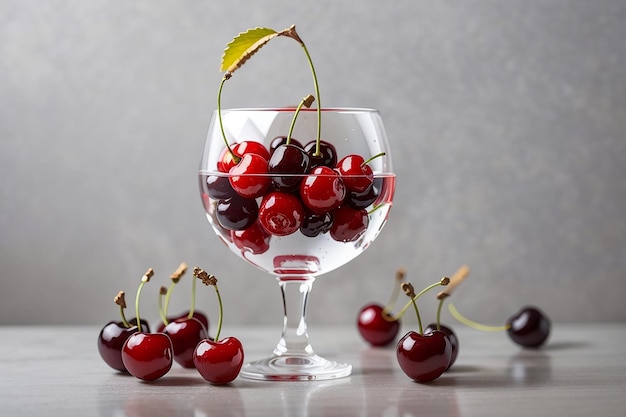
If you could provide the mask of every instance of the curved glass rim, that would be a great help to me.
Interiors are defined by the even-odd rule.
[[[292,112],[296,110],[298,106],[287,106],[283,107],[251,107],[229,108],[223,108],[219,111],[223,112],[246,112],[256,111],[261,112],[265,111],[272,112]],[[322,112],[336,112],[359,113],[380,113],[378,109],[366,107],[323,107],[319,110]],[[303,107],[299,110],[302,112],[317,112],[317,108],[313,106],[309,108]],[[215,108],[214,113],[219,112]]]
[[[261,173],[239,174],[235,174],[212,170],[201,169],[197,171],[201,175],[209,175],[221,177],[271,177],[269,178],[279,177],[336,177],[336,175],[330,174],[304,173],[299,174],[293,173]],[[374,172],[373,174],[374,178],[391,177],[395,177],[397,173],[391,172]],[[344,178],[362,178],[366,176],[357,174],[355,175],[343,175]]]

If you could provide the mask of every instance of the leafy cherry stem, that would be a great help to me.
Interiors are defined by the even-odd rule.
[[[136,294],[135,305],[135,309],[137,324],[137,328],[138,332],[142,332],[140,315],[139,312],[139,307],[140,295],[143,287],[146,283],[150,281],[150,279],[154,274],[153,268],[149,268],[144,274],[141,279],[141,283],[140,283]]]
[[[217,278],[213,275],[208,273],[199,267],[197,265],[193,270],[193,276],[201,280],[203,284],[209,286],[213,286],[217,296],[219,311],[217,328],[216,333],[214,340],[219,342],[219,337],[221,332],[223,317],[223,306],[220,293],[217,284]]]
[[[122,322],[126,328],[130,328],[131,327],[130,323],[126,320],[124,309],[126,308],[125,297],[125,292],[123,291],[119,291],[117,295],[114,298],[114,302],[119,306]]]
[[[218,89],[217,102],[217,115],[221,134],[227,149],[230,154],[235,162],[239,162],[240,157],[235,154],[232,150],[229,143],[225,133],[223,124],[221,108],[221,98],[223,87],[226,81],[232,77],[232,72],[226,72],[223,77],[221,81]]]

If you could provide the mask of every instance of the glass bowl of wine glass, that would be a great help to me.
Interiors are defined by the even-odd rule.
[[[309,341],[306,319],[307,301],[316,278],[344,265],[364,252],[377,237],[388,219],[395,188],[395,179],[388,142],[380,113],[376,109],[358,108],[337,108],[305,109],[285,107],[281,108],[258,108],[222,109],[213,113],[202,155],[199,172],[199,188],[208,221],[219,238],[238,257],[275,278],[282,294],[275,301],[284,303],[284,318],[281,338],[267,358],[244,364],[241,373],[243,377],[264,380],[319,380],[350,376],[351,364],[326,359],[315,353]]]

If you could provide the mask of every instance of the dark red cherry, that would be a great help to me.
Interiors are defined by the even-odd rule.
[[[227,199],[237,195],[234,189],[233,189],[227,176],[214,175],[201,176],[201,188],[202,192],[207,194],[211,199],[220,200]]]
[[[194,368],[193,355],[197,344],[208,337],[206,327],[196,318],[183,317],[170,322],[165,328],[163,332],[169,336],[171,340],[173,349],[174,360],[185,368]]]
[[[383,183],[383,178],[374,178],[372,186],[365,191],[361,193],[353,191],[349,191],[346,197],[346,203],[353,208],[358,209],[364,209],[370,206],[378,199]]]
[[[366,231],[369,224],[369,218],[366,210],[362,209],[358,210],[347,206],[341,206],[333,212],[334,218],[330,233],[332,238],[337,241],[346,242],[351,242],[355,241]]]
[[[312,169],[308,175],[303,179],[300,185],[300,196],[305,206],[310,210],[317,213],[324,213],[333,210],[341,205],[346,195],[346,190],[342,180],[338,172],[326,166],[319,166]]]
[[[459,352],[459,342],[458,338],[454,332],[451,328],[440,324],[438,330],[436,323],[431,323],[424,329],[424,333],[431,333],[436,330],[442,331],[450,341],[452,349],[451,354],[450,362],[447,367],[446,370],[450,368],[455,362]]]
[[[383,315],[383,307],[377,304],[370,304],[363,307],[359,312],[357,318],[357,324],[358,330],[363,339],[373,346],[387,346],[395,340],[400,328],[400,320],[394,320],[386,319]],[[390,317],[388,313],[384,313],[389,319]]]
[[[261,156],[251,153],[246,153],[241,158],[238,164],[231,168],[229,172],[230,176],[229,178],[231,186],[241,197],[251,199],[259,197],[266,193],[271,183],[271,179],[268,175],[268,161]]]
[[[337,161],[337,152],[335,147],[331,143],[321,140],[319,144],[319,153],[316,152],[317,148],[316,141],[312,141],[308,143],[304,146],[304,150],[309,156],[311,160],[311,168],[319,166],[326,166],[332,168],[336,167]]]
[[[300,230],[302,234],[308,237],[315,237],[319,235],[325,233],[329,231],[332,225],[333,220],[333,216],[332,212],[328,212],[319,214],[317,213],[310,212],[305,215]]]
[[[269,152],[262,143],[253,141],[242,141],[231,146],[232,153],[226,148],[223,149],[218,160],[217,167],[218,171],[228,173],[232,167],[236,166],[239,162],[239,158],[248,153],[256,154],[267,160],[271,157]],[[232,155],[236,155],[237,159]]]
[[[268,170],[272,177],[272,183],[275,189],[282,191],[292,191],[297,189],[302,179],[302,174],[306,174],[309,170],[310,165],[310,161],[309,157],[301,147],[291,144],[284,144],[277,147],[274,151],[268,163]]]
[[[122,350],[122,360],[124,365],[130,374],[142,380],[153,381],[165,375],[170,370],[173,363],[173,349],[170,337],[163,333],[154,333],[138,332],[131,335],[126,341]]]
[[[107,365],[116,370],[123,372],[127,371],[122,361],[121,352],[124,344],[129,337],[138,330],[137,326],[133,326],[129,328],[125,327],[122,322],[111,321],[101,329],[101,331],[98,337],[98,350],[101,357]]]
[[[346,156],[339,161],[337,165],[337,169],[341,175],[346,188],[350,191],[357,193],[364,193],[372,186],[374,178],[373,172],[370,166],[366,164],[363,156],[351,154]]]
[[[228,337],[218,341],[214,341],[206,339],[197,344],[193,357],[194,365],[204,379],[215,384],[226,384],[232,381],[238,376],[244,361],[244,351],[241,343],[236,337]]]
[[[270,143],[269,148],[270,156],[279,146],[287,144],[287,136],[276,136]],[[302,144],[297,140],[293,138],[289,139],[289,143],[298,147],[303,148]]]
[[[269,249],[269,245],[271,237],[271,234],[262,227],[257,220],[248,228],[241,230],[235,230],[231,231],[231,239],[236,246],[243,251],[252,253],[253,254],[260,254],[265,252]]]
[[[517,344],[524,347],[537,348],[544,344],[550,335],[551,323],[549,319],[542,311],[535,307],[530,306],[526,306],[507,320],[508,329],[507,332],[510,338]]]
[[[305,213],[300,201],[295,195],[278,191],[274,191],[269,193],[263,197],[259,207],[259,221],[262,227],[266,229],[270,234],[278,236],[283,236],[291,234],[297,231],[301,226]]]
[[[397,345],[396,352],[397,359],[401,369],[407,376],[415,381],[420,383],[432,381],[440,376],[447,369],[450,359],[452,349],[450,341],[443,332],[435,330],[433,332],[422,335],[414,331],[410,331],[401,338]]]
[[[231,230],[242,230],[251,226],[256,220],[258,216],[258,205],[255,199],[246,199],[239,196],[228,199],[219,201],[216,208],[216,218],[220,225],[226,229]]]

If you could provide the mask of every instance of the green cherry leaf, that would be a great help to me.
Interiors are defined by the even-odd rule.
[[[269,28],[256,27],[240,33],[228,43],[222,56],[220,71],[225,71],[232,73],[239,68],[262,47],[273,38],[279,35],[279,32]]]

